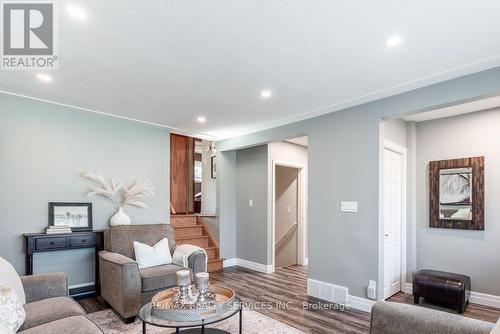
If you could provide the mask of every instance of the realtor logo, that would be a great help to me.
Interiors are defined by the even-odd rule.
[[[58,30],[56,7],[54,3],[40,2],[27,3],[25,2],[2,2],[2,39],[1,68],[13,70],[31,70],[35,69],[54,70],[58,68],[57,42],[58,42],[57,34]]]

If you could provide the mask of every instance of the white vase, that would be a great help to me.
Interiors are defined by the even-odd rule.
[[[118,211],[110,218],[110,222],[109,220],[111,226],[124,225],[129,225],[131,224],[131,220],[129,216],[123,211],[123,207],[120,207]]]

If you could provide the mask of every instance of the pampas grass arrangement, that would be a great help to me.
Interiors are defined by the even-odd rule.
[[[128,206],[133,206],[141,208],[148,208],[148,206],[145,202],[147,198],[155,197],[155,188],[149,180],[145,179],[141,181],[135,181],[126,186],[118,183],[112,178],[107,180],[100,171],[95,172],[87,172],[83,174],[83,177],[97,184],[87,194],[87,196],[101,196],[115,203],[120,207]]]

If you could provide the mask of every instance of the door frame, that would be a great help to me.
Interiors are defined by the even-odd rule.
[[[272,159],[272,202],[271,206],[272,218],[268,227],[268,231],[270,231],[268,238],[268,247],[271,251],[271,258],[272,272],[275,272],[275,264],[276,260],[275,247],[276,240],[275,229],[275,211],[276,202],[275,198],[276,190],[276,166],[294,168],[298,170],[298,175],[297,179],[298,183],[298,214],[297,212],[298,227],[297,240],[298,238],[297,260],[298,264],[307,265],[306,248],[307,235],[306,208],[305,169],[305,165],[299,163]]]
[[[384,153],[383,166],[385,166],[385,150],[389,150],[396,153],[401,154],[402,161],[401,184],[402,184],[401,225],[400,246],[401,244],[400,275],[400,291],[403,291],[406,283],[406,275],[407,273],[406,262],[407,230],[407,167],[408,163],[407,158],[407,148],[406,148],[386,139],[384,142]],[[382,182],[382,192],[381,211],[383,209],[385,194],[385,189]],[[384,273],[382,285],[382,292],[384,291],[385,279],[385,275]],[[385,167],[381,171],[382,180],[384,180]],[[383,233],[381,234],[382,242],[385,246],[385,239]],[[385,217],[382,213],[383,221],[382,231],[385,225]],[[383,261],[385,261],[385,247],[382,248],[384,249],[383,256]],[[385,295],[382,295],[382,299],[385,300]]]

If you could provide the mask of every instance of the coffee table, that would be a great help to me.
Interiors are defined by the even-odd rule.
[[[143,334],[147,334],[147,325],[157,326],[155,327],[175,328],[175,333],[192,334],[196,334],[200,333],[207,334],[230,334],[229,332],[219,329],[209,328],[205,328],[205,326],[217,323],[227,319],[239,313],[239,334],[242,334],[242,301],[236,296],[228,310],[223,313],[198,321],[179,321],[169,320],[167,316],[160,318],[153,315],[151,311],[152,309],[151,303],[148,303],[139,310],[139,317],[142,322],[142,330]],[[187,329],[181,331],[182,327]]]

